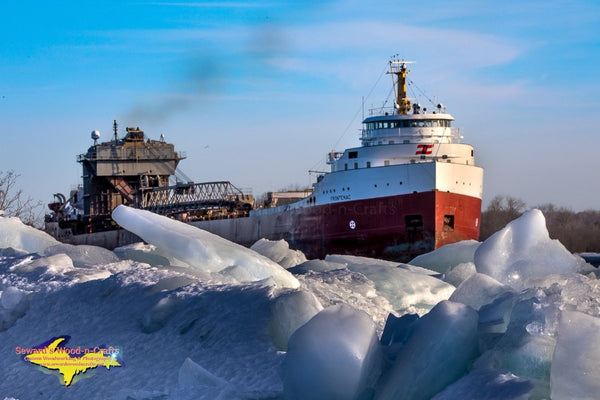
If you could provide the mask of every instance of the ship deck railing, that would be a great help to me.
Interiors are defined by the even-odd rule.
[[[401,139],[426,139],[441,138],[450,139],[453,141],[459,141],[463,138],[460,133],[460,128],[456,127],[443,128],[445,132],[443,134],[431,134],[430,131],[426,134],[418,131],[433,129],[429,127],[410,127],[408,128],[385,128],[372,130],[366,129],[362,129],[360,135],[359,134],[361,140],[370,139],[389,139],[393,137]],[[432,128],[436,130],[441,128]],[[412,132],[410,133],[402,133],[404,132]]]
[[[375,107],[377,108],[372,108],[368,110],[368,117],[393,115],[397,114],[397,110],[393,107]],[[434,108],[435,110],[430,113],[437,113],[446,114],[446,107],[442,107],[441,109]],[[427,107],[419,109],[422,114],[427,114]]]
[[[87,153],[77,155],[77,162],[90,161],[110,161],[112,160],[124,162],[143,160],[161,160],[184,159],[186,158],[186,152],[166,151],[163,149],[148,147],[141,147],[137,148],[133,147],[127,148],[114,148],[109,151],[102,151],[94,150]]]

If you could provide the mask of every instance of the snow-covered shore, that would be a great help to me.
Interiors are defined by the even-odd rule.
[[[450,245],[405,264],[334,254],[323,260],[306,260],[283,242],[260,241],[250,250],[177,222],[142,211],[119,207],[113,214],[118,223],[147,241],[109,251],[97,247],[64,245],[12,218],[0,217],[0,342],[3,353],[0,359],[0,398],[13,399],[322,399],[592,399],[600,392],[600,382],[595,377],[600,367],[600,286],[594,268],[549,238],[542,213],[533,209],[482,243],[471,241]],[[118,349],[122,367],[109,369],[97,368],[78,375],[74,383],[65,388],[59,374],[27,362],[15,349],[32,348],[60,335],[69,335],[68,348],[104,346]]]

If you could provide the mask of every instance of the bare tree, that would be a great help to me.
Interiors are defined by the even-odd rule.
[[[502,228],[511,221],[519,217],[524,211],[526,207],[526,203],[522,200],[509,196],[504,196],[498,195],[491,200],[487,208],[482,214],[482,218],[480,232],[480,240],[485,240],[494,233]]]
[[[0,171],[0,211],[3,211],[4,215],[19,217],[25,224],[34,225],[39,224],[43,209],[43,205],[41,201],[36,201],[29,196],[25,195],[22,189],[17,187],[17,181],[20,175],[11,170],[7,171]]]

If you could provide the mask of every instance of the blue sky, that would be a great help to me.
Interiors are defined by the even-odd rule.
[[[380,106],[389,94],[391,78],[381,74],[393,54],[415,61],[410,79],[434,101],[446,104],[467,142],[476,146],[476,161],[485,168],[484,205],[497,193],[521,198],[530,206],[551,202],[575,210],[600,209],[599,135],[600,105],[600,4],[596,1],[447,1],[411,2],[320,1],[312,2],[274,1],[49,1],[3,0],[0,4],[1,15],[0,68],[0,170],[12,169],[21,174],[20,184],[29,195],[45,202],[81,181],[81,169],[75,158],[92,144],[90,132],[96,129],[108,140],[115,118],[121,127],[138,126],[156,140],[162,133],[189,157],[179,165],[194,181],[229,180],[238,187],[253,189],[254,194],[313,182],[308,170],[324,170],[326,152],[358,146],[363,96],[366,108]]]

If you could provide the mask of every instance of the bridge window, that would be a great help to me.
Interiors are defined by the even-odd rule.
[[[357,158],[358,156],[358,152],[356,151],[350,151],[348,154],[348,158],[351,159]]]
[[[384,121],[370,122],[366,124],[368,130],[384,129],[397,128],[420,127],[451,127],[451,120],[439,120],[435,119],[433,120],[412,120],[390,121]]]

